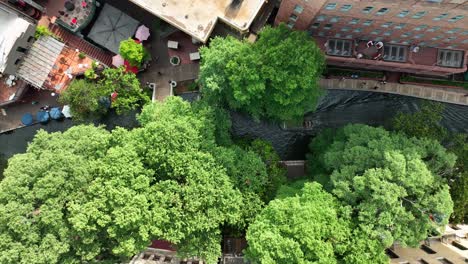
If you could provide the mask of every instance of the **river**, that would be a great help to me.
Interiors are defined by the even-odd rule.
[[[323,128],[329,127],[334,128],[353,123],[362,123],[377,126],[388,126],[390,119],[399,111],[412,112],[417,110],[423,100],[410,97],[388,94],[357,91],[331,90],[320,101],[316,111],[306,115],[306,120],[311,120],[313,125],[310,130],[299,130],[295,129],[283,130],[280,125],[264,122],[256,122],[244,115],[237,113],[232,113],[233,133],[236,136],[260,137],[270,141],[283,159],[304,159],[310,138]],[[61,122],[52,121],[45,125],[36,125],[19,129],[9,133],[0,135],[0,171],[4,160],[17,153],[24,152],[38,129],[43,129],[50,132],[63,131],[78,123],[71,120],[65,120]],[[468,133],[468,107],[450,104],[445,104],[446,106],[441,124],[453,131]],[[131,128],[138,125],[135,119],[135,112],[124,116],[119,116],[111,114],[104,118],[93,123],[102,124],[108,129],[112,129],[117,126]]]

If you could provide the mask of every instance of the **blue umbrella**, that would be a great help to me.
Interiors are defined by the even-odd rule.
[[[44,123],[48,122],[50,117],[48,112],[42,111],[38,111],[37,116],[36,116],[38,121],[42,123]]]
[[[57,120],[62,118],[63,116],[61,111],[60,108],[56,107],[53,108],[52,107],[49,114],[51,119]]]
[[[22,116],[21,121],[24,125],[28,126],[32,124],[33,122],[33,118],[32,114],[28,113],[27,113]]]

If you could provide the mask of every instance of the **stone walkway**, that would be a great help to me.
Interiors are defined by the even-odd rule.
[[[436,101],[455,104],[468,106],[468,90],[455,88],[442,88],[427,86],[409,84],[393,83],[391,82],[384,85],[375,80],[355,79],[321,79],[320,84],[324,89],[333,89],[354,90],[375,92],[396,94],[414,97]]]

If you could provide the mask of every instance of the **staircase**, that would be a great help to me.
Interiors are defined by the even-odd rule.
[[[53,34],[61,38],[66,45],[74,49],[77,49],[84,53],[89,57],[103,64],[108,66],[112,66],[112,58],[115,54],[109,51],[106,51],[92,44],[55,24],[50,24],[49,29]]]

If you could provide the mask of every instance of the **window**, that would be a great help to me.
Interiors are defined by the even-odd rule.
[[[345,38],[348,39],[352,39],[353,37],[353,35],[346,35]]]
[[[287,25],[291,30],[294,26],[296,24],[292,21],[288,21]]]
[[[376,14],[377,15],[383,15],[387,13],[388,13],[389,9],[387,8],[381,8],[381,10],[380,8]]]
[[[385,61],[404,62],[406,61],[407,57],[407,52],[408,48],[405,46],[388,44],[384,46],[384,53],[383,58]]]
[[[435,21],[439,21],[447,17],[449,15],[446,13],[442,13],[444,14],[441,14],[438,16],[432,19]]]
[[[326,20],[326,16],[324,15],[319,15],[316,20],[317,21],[319,22],[324,21]]]
[[[336,8],[337,4],[338,3],[330,3],[326,5],[325,9],[328,10],[334,10]]]
[[[401,44],[408,45],[409,45],[409,41],[405,41],[401,42]]]
[[[419,19],[421,18],[427,14],[427,11],[420,11],[416,13],[414,13],[416,14],[411,17],[415,19]]]
[[[397,25],[396,24],[395,29],[403,29],[406,25],[406,23],[401,23]]]
[[[21,59],[16,59],[15,63],[13,64],[18,65],[21,61]]]
[[[341,33],[336,33],[335,36],[335,38],[341,38],[342,34],[341,36]]]
[[[386,31],[386,33],[385,31],[383,35],[386,36],[391,36],[393,32],[391,31]]]
[[[399,43],[399,39],[393,39],[389,42],[392,43]]]
[[[429,26],[425,25],[421,25],[414,28],[415,31],[420,31],[425,29]]]
[[[415,39],[419,39],[424,37],[424,34],[418,34],[414,36]]]
[[[350,4],[345,4],[341,7],[341,11],[345,12],[349,11],[352,7],[352,5]]]
[[[321,37],[325,36],[325,33],[324,32],[320,32],[319,31],[318,36],[323,36]]]
[[[452,23],[462,19],[464,16],[460,15],[458,15],[448,20],[449,22],[453,22]]]
[[[406,38],[412,35],[410,34],[412,33],[408,32],[401,35],[402,38]]]
[[[466,39],[461,42],[464,44],[468,43],[468,39]]]
[[[444,36],[439,36],[441,35],[434,37],[431,39],[435,41],[440,39]]]
[[[446,67],[455,67],[459,68],[462,66],[463,58],[463,51],[447,50],[443,49],[439,49],[438,54],[438,65]]]
[[[17,47],[16,51],[23,53],[24,53],[28,50],[25,48],[21,47]]]
[[[340,19],[340,17],[338,16],[334,16],[336,17],[332,17],[330,20],[331,23],[335,23],[339,21]]]
[[[376,35],[380,34],[381,30],[380,29],[376,29],[372,31],[371,34]]]
[[[397,16],[402,18],[407,16],[408,15],[410,11],[408,10],[404,10],[400,12]]]
[[[431,28],[426,31],[428,32],[434,32],[440,29],[440,27],[438,26],[433,26],[435,27],[431,27]]]
[[[373,7],[369,6],[365,7],[362,11],[363,13],[368,14],[373,10]]]
[[[343,56],[350,57],[352,54],[352,41],[348,40],[338,39],[332,39],[328,40],[327,50],[327,54],[329,55],[338,56]]]
[[[445,33],[452,34],[453,34],[461,30],[460,28],[454,28],[450,30]]]
[[[295,21],[296,21],[298,17],[296,16],[298,15],[292,14],[291,14],[289,18],[290,20]]]
[[[361,19],[356,18],[352,18],[349,22],[349,24],[353,24],[354,26],[354,24],[358,24],[360,20]]]
[[[362,24],[365,26],[370,26],[373,22],[373,20],[367,20]]]
[[[419,44],[417,45],[421,46],[425,46],[428,44],[425,42],[419,42]]]
[[[346,32],[350,31],[352,29],[350,27],[346,26],[342,28],[341,31]]]
[[[391,22],[387,22],[383,24],[382,23],[382,27],[386,28],[390,27],[393,23]]]
[[[325,24],[324,29],[326,30],[330,30],[332,28],[332,24]]]
[[[356,28],[356,30],[355,28],[353,32],[359,33],[362,32],[362,28]]]
[[[468,30],[467,30],[463,32],[462,31],[462,35],[468,35]]]
[[[299,14],[303,12],[304,8],[302,6],[298,5],[296,5],[294,9],[294,13],[295,12]]]
[[[320,24],[321,23],[315,22],[317,23],[313,23],[310,28],[315,29],[319,28]]]
[[[34,36],[30,36],[30,38],[29,36],[27,42],[31,43],[32,42],[35,40]]]

